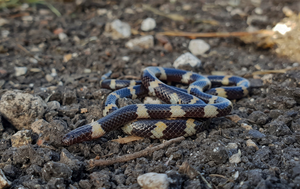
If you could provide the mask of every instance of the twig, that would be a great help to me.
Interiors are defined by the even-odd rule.
[[[165,32],[161,32],[157,34],[168,36],[177,36],[182,37],[199,38],[217,37],[239,37],[252,35],[261,34],[267,35],[271,35],[275,32],[268,30],[258,30],[260,31],[250,32],[218,32],[204,33],[200,33],[182,32],[171,32],[173,31]]]
[[[295,67],[291,67],[293,68],[288,68],[276,70],[266,70],[253,72],[252,75],[259,75],[272,74],[281,73],[285,73],[290,70],[299,69]]]
[[[134,159],[151,154],[153,152],[168,146],[172,144],[173,143],[179,142],[185,139],[182,135],[181,137],[175,138],[167,141],[161,144],[154,147],[149,147],[141,151],[135,153],[122,156],[119,156],[111,159],[103,160],[98,160],[92,159],[88,161],[88,165],[90,169],[91,168],[97,166],[104,166],[111,165],[116,163],[125,162]]]

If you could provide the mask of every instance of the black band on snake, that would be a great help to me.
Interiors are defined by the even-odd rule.
[[[195,73],[176,69],[157,67],[148,67],[143,72],[141,81],[127,80],[111,80],[107,79],[111,73],[105,74],[102,78],[100,84],[102,88],[115,89],[119,89],[108,96],[105,104],[104,117],[96,121],[73,130],[65,135],[62,140],[63,145],[69,145],[98,138],[108,132],[122,127],[123,131],[128,134],[144,137],[166,139],[174,138],[180,136],[190,136],[202,131],[205,123],[192,118],[211,118],[224,116],[230,113],[232,109],[232,103],[229,99],[239,99],[247,95],[250,85],[249,81],[243,78],[235,76],[211,76],[205,77]],[[141,104],[129,105],[119,109],[116,104],[117,99],[126,97],[133,99],[146,94],[157,97],[168,104]],[[190,85],[187,90],[169,86],[163,82],[172,82]],[[224,86],[230,87],[220,87],[210,89],[211,85]]]

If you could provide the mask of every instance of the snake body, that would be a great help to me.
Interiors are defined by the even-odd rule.
[[[104,117],[96,121],[73,130],[65,135],[62,140],[63,145],[69,145],[98,138],[102,136],[106,133],[124,126],[122,129],[125,133],[144,137],[169,139],[180,136],[189,136],[194,134],[203,130],[207,123],[192,118],[211,118],[224,116],[230,113],[232,109],[232,103],[229,99],[238,99],[247,95],[250,85],[249,81],[243,78],[235,76],[210,76],[206,77],[192,72],[175,69],[158,67],[148,67],[143,72],[141,81],[127,80],[110,80],[106,79],[110,73],[104,75],[100,83],[102,88],[119,89],[108,96],[105,104],[105,108],[103,112]],[[139,104],[129,105],[119,109],[116,104],[117,100],[124,97],[133,99],[146,94],[157,97],[168,104]],[[166,84],[163,82],[172,82],[190,85],[187,90],[173,87]],[[216,86],[226,85],[231,87],[220,87],[210,89],[211,85]]]

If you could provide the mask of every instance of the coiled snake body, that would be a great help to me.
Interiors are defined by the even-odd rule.
[[[148,67],[143,72],[141,81],[117,80],[102,80],[100,83],[103,88],[115,89],[119,89],[108,96],[105,104],[104,117],[96,121],[73,130],[65,135],[62,140],[63,145],[69,145],[98,138],[102,136],[106,133],[121,127],[125,133],[144,137],[169,139],[181,136],[189,136],[194,134],[203,130],[205,122],[198,121],[192,118],[211,118],[224,116],[230,113],[232,109],[232,103],[229,99],[238,99],[247,95],[250,86],[249,81],[243,78],[235,76],[211,76],[205,77],[195,73],[176,69],[157,67]],[[137,104],[131,105],[118,109],[116,103],[117,99],[125,97],[133,99],[145,94],[156,97],[169,104]],[[190,85],[187,90],[169,86],[161,81],[181,83]],[[209,88],[213,85],[226,85],[230,87]],[[107,78],[107,74],[102,78]]]

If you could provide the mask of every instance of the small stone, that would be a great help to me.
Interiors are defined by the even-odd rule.
[[[52,77],[56,77],[57,75],[57,73],[55,68],[52,68],[51,71],[51,75]]]
[[[48,109],[48,110],[52,111],[50,110],[58,110],[60,107],[60,103],[57,101],[51,101],[47,103]]]
[[[243,123],[242,122],[241,127],[247,130],[249,130],[253,129],[252,126],[249,125],[245,123]]]
[[[14,134],[11,138],[12,147],[18,147],[26,145],[31,144],[32,140],[31,138],[31,134],[30,130],[21,130]]]
[[[38,118],[42,117],[45,112],[47,108],[47,104],[41,99],[41,97],[26,93],[23,93],[19,91],[8,91],[2,95],[0,102],[0,111],[1,113],[15,128],[19,130],[25,129],[29,129],[32,123]]]
[[[2,18],[0,18],[0,27],[8,23],[10,22],[6,19]]]
[[[167,189],[169,186],[169,180],[170,180],[166,174],[151,173],[147,173],[143,175],[140,175],[137,179],[138,183],[142,188],[147,189]]]
[[[142,21],[141,28],[142,31],[149,31],[153,30],[156,26],[156,21],[152,18],[146,18],[146,19]]]
[[[97,9],[97,13],[99,16],[107,14],[108,10],[107,12],[107,9],[103,9],[99,8],[101,9]]]
[[[8,37],[8,36],[10,32],[7,30],[2,30],[1,32],[1,36],[4,38]]]
[[[169,52],[172,52],[173,50],[173,45],[172,47],[171,43],[167,43],[164,45],[164,49]]]
[[[137,48],[148,49],[154,47],[154,39],[152,35],[147,35],[149,36],[144,36],[130,40],[125,44],[126,47],[132,50]]]
[[[68,39],[68,36],[64,33],[62,32],[58,34],[58,38],[62,41],[64,41]]]
[[[247,14],[239,8],[236,8],[234,9],[229,13],[233,16],[238,15],[241,17],[243,17],[247,16]]]
[[[252,138],[259,139],[266,137],[266,135],[257,130],[253,129],[252,129],[248,131],[247,135],[251,136]]]
[[[1,189],[4,188],[2,189],[9,187],[10,187],[11,183],[6,177],[3,172],[1,168],[0,171],[0,187]]]
[[[254,10],[254,11],[256,14],[260,15],[264,12],[263,11],[260,7],[256,7]]]
[[[40,15],[47,15],[51,14],[51,11],[47,9],[40,9],[39,12]]]
[[[34,58],[30,58],[29,61],[34,64],[37,64],[38,62],[39,61]]]
[[[23,16],[22,19],[24,21],[33,21],[33,16],[27,15],[29,16]]]
[[[122,59],[123,61],[128,62],[130,59],[131,58],[127,56],[123,56]]]
[[[229,144],[225,147],[228,149],[237,149],[238,147],[239,146],[235,143],[227,143]]]
[[[164,45],[164,44],[169,43],[169,39],[165,36],[160,34],[156,34],[155,37],[160,43]]]
[[[48,181],[53,177],[63,178],[66,179],[66,180],[71,178],[72,176],[72,170],[65,164],[51,161],[47,163],[46,163],[43,168],[42,171],[42,178],[46,181]]]
[[[210,49],[210,45],[205,42],[204,40],[198,39],[193,39],[195,40],[191,40],[189,44],[189,47],[188,47],[192,54],[197,55],[202,55]]]
[[[188,65],[192,67],[200,67],[201,63],[201,59],[200,61],[198,58],[191,54],[192,53],[186,52],[188,53],[183,54],[176,59],[173,64],[175,68],[178,68],[182,66]]]
[[[84,73],[91,73],[91,69],[85,68],[84,71]]]
[[[36,121],[31,124],[31,128],[33,132],[39,134],[43,133],[43,132],[45,129],[50,127],[51,126],[48,122],[43,119],[40,119]]]
[[[15,70],[15,75],[18,76],[25,75],[26,74],[28,69],[26,68],[28,67],[16,67],[14,68]]]
[[[129,24],[124,22],[119,21],[121,20],[116,19],[111,23],[107,23],[105,27],[105,31],[108,32],[109,36],[110,36],[114,39],[125,38],[129,38],[131,35],[131,28]]]
[[[242,151],[238,150],[238,153],[234,154],[229,158],[229,162],[232,163],[236,163],[237,164],[241,162],[241,152]]]
[[[259,149],[257,145],[250,139],[249,138],[246,142],[246,145],[249,146],[254,146],[256,149],[257,151]]]
[[[247,17],[247,23],[248,25],[252,25],[258,23],[266,23],[268,21],[268,17],[264,15],[265,16],[257,15],[251,15]]]
[[[50,74],[46,74],[45,79],[49,82],[53,81],[54,79]]]

